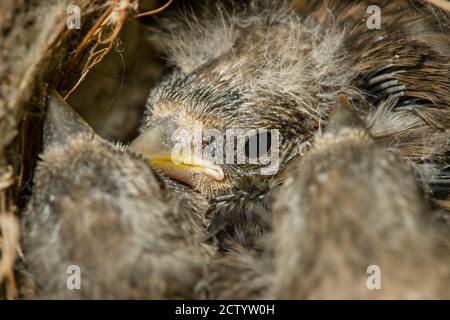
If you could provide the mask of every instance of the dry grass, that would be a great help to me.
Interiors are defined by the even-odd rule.
[[[9,166],[9,170],[0,177],[0,258],[0,283],[5,280],[7,298],[12,299],[16,298],[18,294],[13,270],[17,251],[19,246],[19,224],[13,210],[10,209],[15,207],[13,206],[8,206],[5,191],[7,189],[13,184],[13,170]]]
[[[87,59],[82,69],[81,76],[69,92],[65,95],[64,99],[66,99],[74,92],[90,71],[93,68],[110,52],[120,33],[126,20],[132,13],[137,11],[138,7],[138,1],[134,0],[112,0],[103,13],[81,42],[69,63],[69,71],[78,62],[80,58],[92,42],[93,44],[88,51]],[[156,9],[146,12],[136,14],[132,17],[137,18],[153,15],[163,11],[171,4],[173,0],[169,0],[166,4]]]

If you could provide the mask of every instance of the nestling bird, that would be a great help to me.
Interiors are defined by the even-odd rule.
[[[47,145],[35,178],[35,190],[25,220],[27,260],[46,296],[64,296],[64,282],[51,274],[66,276],[62,267],[74,260],[88,268],[87,297],[125,297],[191,297],[226,298],[380,298],[449,297],[447,241],[441,240],[434,217],[446,217],[450,190],[449,166],[450,144],[450,48],[449,15],[419,1],[378,1],[382,16],[381,30],[369,30],[364,20],[369,1],[307,1],[295,13],[286,1],[259,0],[210,2],[206,0],[162,17],[154,35],[173,69],[151,92],[140,136],[123,150],[79,128],[85,125],[63,125],[68,121],[52,121],[52,107],[48,110]],[[265,164],[251,161],[250,148],[244,148],[245,164],[172,153],[179,147],[178,132],[183,137],[194,137],[197,129],[216,133],[215,140],[232,128],[275,130],[279,139],[254,140],[269,156],[278,155],[278,171],[262,174]],[[369,291],[366,285],[366,268],[377,264],[388,281],[384,291]],[[95,255],[106,261],[123,261],[101,273]],[[213,156],[238,151],[218,144]],[[118,291],[109,285],[118,278],[126,289]],[[199,141],[201,151],[211,143],[211,137]],[[53,253],[49,262],[41,258],[50,249]],[[348,283],[354,284],[355,292],[348,291]],[[64,134],[50,134],[58,127]],[[134,263],[141,255],[144,263]]]
[[[98,136],[91,129],[55,92],[49,97],[44,134],[45,149],[34,179],[34,192],[28,208],[24,215],[24,237],[23,242],[26,259],[25,264],[35,283],[35,292],[33,298],[142,299],[190,298],[194,296],[195,285],[202,277],[211,249],[203,242],[205,238],[205,221],[202,214],[207,203],[198,195],[166,181],[152,170],[143,160],[123,150],[122,146],[109,143]],[[81,288],[72,290],[67,287],[68,269],[71,265],[80,269]]]
[[[288,9],[285,2],[251,1],[246,4],[234,3],[230,11],[224,6],[210,6],[193,15],[186,13],[162,21],[159,41],[176,70],[150,94],[143,133],[131,147],[139,150],[166,174],[187,183],[212,199],[210,231],[218,240],[225,253],[220,253],[210,269],[213,284],[207,291],[220,298],[240,297],[247,298],[264,294],[271,269],[277,275],[269,285],[275,288],[273,294],[283,297],[328,297],[322,293],[314,294],[313,285],[306,291],[287,290],[284,286],[295,285],[295,271],[304,262],[294,257],[302,251],[295,244],[298,233],[296,228],[282,230],[283,253],[276,253],[270,262],[253,261],[252,255],[277,249],[259,240],[265,233],[270,240],[271,229],[280,230],[279,221],[273,218],[273,204],[285,201],[277,207],[302,212],[302,202],[295,202],[297,183],[284,186],[281,193],[276,193],[276,187],[292,174],[302,181],[302,170],[296,175],[290,171],[291,164],[306,155],[314,137],[326,128],[328,115],[338,95],[344,93],[351,95],[364,122],[360,144],[371,142],[367,152],[376,158],[360,159],[364,166],[378,166],[375,160],[392,165],[392,169],[381,168],[366,172],[350,155],[336,153],[352,168],[352,163],[366,174],[361,197],[346,199],[351,207],[368,203],[364,199],[374,191],[398,188],[407,193],[399,205],[385,193],[374,206],[372,215],[387,232],[418,234],[423,215],[432,215],[426,195],[418,191],[422,187],[429,196],[445,207],[449,197],[450,103],[448,96],[450,84],[450,45],[448,14],[417,1],[378,1],[382,14],[381,30],[369,30],[364,20],[369,2],[310,1],[303,5],[305,16],[297,15]],[[280,170],[272,176],[247,175],[249,168],[244,166],[220,165],[224,173],[223,180],[204,172],[192,172],[190,166],[179,168],[189,176],[177,174],[165,164],[154,160],[152,152],[170,151],[170,143],[154,145],[154,141],[171,141],[157,126],[171,118],[172,129],[194,130],[194,123],[201,122],[203,127],[223,130],[228,127],[273,128],[280,130]],[[401,279],[391,282],[393,290],[379,297],[407,297],[408,290],[419,291],[420,283],[407,283],[419,275],[417,270],[407,274],[404,284]],[[367,237],[367,250],[380,252],[379,261],[389,261],[388,253],[383,249],[384,235],[373,229],[375,241]],[[423,260],[428,268],[439,261],[439,256],[430,257],[428,249],[413,251],[411,259]],[[440,276],[445,277],[445,270],[429,282],[431,297],[446,297],[445,288],[438,289]],[[312,157],[311,162],[330,166],[329,171],[339,171],[339,162],[334,169],[326,159]],[[312,226],[311,237],[317,241],[328,236]],[[364,219],[366,207],[354,208],[355,218]],[[402,219],[409,212],[413,224],[393,225]],[[339,190],[324,189],[323,199],[332,198]],[[308,171],[304,179],[308,183],[320,178]],[[318,203],[316,216],[326,215],[324,204]],[[408,251],[407,240],[401,240],[399,252]],[[290,269],[280,255],[293,256]],[[351,243],[346,246],[339,244],[336,252],[351,250]],[[370,297],[368,292],[354,292],[354,297]],[[369,256],[353,265],[371,264]],[[340,215],[339,203],[333,204],[337,209],[328,214]],[[417,180],[412,179],[407,167],[412,167]],[[350,238],[355,246],[364,245],[356,238]],[[318,261],[317,271],[326,262]],[[359,179],[354,172],[348,179]],[[418,240],[426,247],[429,240]],[[390,150],[395,156],[378,150]],[[305,247],[313,240],[305,240]]]
[[[146,157],[165,174],[188,184],[212,200],[210,231],[220,239],[239,238],[241,243],[251,247],[254,243],[253,238],[269,227],[267,221],[271,211],[270,190],[282,181],[278,178],[292,160],[302,156],[316,134],[324,131],[330,109],[339,94],[347,93],[357,102],[358,111],[376,142],[397,154],[415,170],[417,178],[428,194],[445,206],[449,198],[450,110],[449,88],[450,58],[449,15],[419,1],[378,1],[382,15],[381,30],[369,30],[364,20],[369,2],[309,1],[303,4],[304,16],[294,13],[285,1],[226,1],[216,3],[204,2],[197,11],[184,8],[179,15],[170,12],[157,29],[157,42],[175,69],[150,95],[142,134],[130,147]],[[274,175],[258,175],[254,165],[214,164],[188,159],[180,164],[174,164],[170,156],[174,143],[170,135],[178,129],[193,133],[196,122],[205,130],[213,128],[223,132],[229,127],[278,129],[280,133],[279,150],[280,168]]]

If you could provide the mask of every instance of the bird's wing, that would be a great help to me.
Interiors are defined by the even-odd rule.
[[[450,34],[450,13],[424,1],[405,0],[387,1],[300,1],[294,1],[294,8],[304,17],[313,17],[321,23],[344,26],[344,44],[350,64],[358,76],[353,83],[363,94],[371,107],[368,113],[367,118],[371,133],[377,141],[396,151],[410,162],[426,189],[438,203],[445,207],[450,201]],[[371,28],[370,23],[376,14],[380,20],[379,28]]]

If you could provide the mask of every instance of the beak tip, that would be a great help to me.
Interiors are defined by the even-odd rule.
[[[183,181],[189,184],[193,183],[194,176],[200,174],[207,176],[213,180],[218,181],[224,180],[225,175],[222,167],[209,160],[197,156],[189,157],[174,155],[174,151],[177,147],[172,137],[171,133],[175,131],[177,122],[175,118],[169,117],[160,120],[147,130],[140,135],[128,145],[126,149],[141,156],[167,176],[177,180]]]
[[[214,167],[210,169],[212,174],[210,175],[213,179],[217,181],[221,181],[223,180],[225,176],[224,177],[224,172],[222,168],[220,166],[214,165]]]

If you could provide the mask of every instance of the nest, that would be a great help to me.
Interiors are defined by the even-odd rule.
[[[46,96],[49,87],[54,87],[83,115],[99,134],[108,139],[127,141],[135,137],[149,88],[161,74],[164,66],[143,34],[141,21],[166,9],[171,5],[172,0],[150,1],[140,4],[138,0],[128,0],[28,1],[8,1],[0,3],[0,78],[2,85],[0,89],[0,298],[14,299],[20,296],[15,279],[15,261],[21,258],[19,213],[24,209],[31,190],[33,171],[39,154],[42,150],[42,128]],[[69,27],[69,20],[79,7],[81,29]]]

